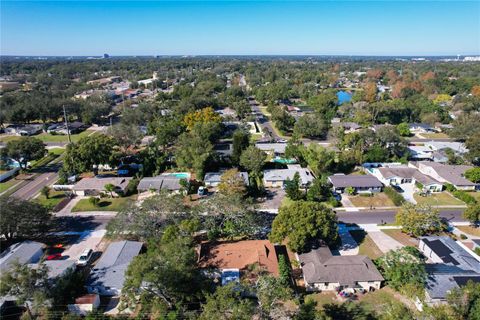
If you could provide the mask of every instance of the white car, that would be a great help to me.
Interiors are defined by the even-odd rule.
[[[89,262],[93,254],[93,250],[91,249],[87,249],[83,251],[76,263],[76,265],[81,266],[86,266]]]

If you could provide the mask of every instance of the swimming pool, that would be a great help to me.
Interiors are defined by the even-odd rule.
[[[279,157],[277,157],[272,160],[272,161],[278,163],[287,164],[291,164],[296,163],[296,160],[294,159],[287,159]]]
[[[344,91],[339,91],[337,92],[338,104],[340,105],[347,102],[350,102],[352,97],[352,94],[348,92]]]
[[[190,178],[190,174],[187,172],[175,172],[171,173],[164,173],[161,175],[168,176],[174,176],[181,179],[188,179]]]

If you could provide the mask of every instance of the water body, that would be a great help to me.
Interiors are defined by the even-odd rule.
[[[347,103],[351,101],[352,95],[351,93],[344,91],[339,91],[337,92],[338,104],[340,105],[344,103]]]

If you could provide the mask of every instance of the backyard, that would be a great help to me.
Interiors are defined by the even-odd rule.
[[[465,203],[458,199],[452,196],[450,193],[446,192],[442,192],[440,193],[433,193],[427,196],[421,196],[418,194],[414,194],[414,198],[418,204],[428,205],[435,206],[447,205],[452,206],[463,206],[466,204]]]
[[[376,259],[384,254],[378,247],[369,235],[363,230],[349,230],[350,233],[359,246],[359,255],[363,255],[367,256],[372,259]]]
[[[393,202],[389,199],[387,195],[383,193],[376,193],[372,195],[362,195],[348,196],[353,205],[357,207],[377,207],[394,206]]]
[[[119,211],[127,206],[129,202],[134,201],[136,196],[136,195],[128,197],[112,198],[100,198],[99,204],[95,205],[91,203],[89,198],[82,199],[73,207],[72,212],[96,211]]]

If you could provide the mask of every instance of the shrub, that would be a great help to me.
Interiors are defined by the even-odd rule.
[[[405,203],[405,200],[402,195],[400,195],[397,191],[390,187],[385,187],[384,190],[384,192],[394,204],[396,206],[400,206]]]
[[[474,249],[474,251],[479,257],[480,255],[480,247],[478,247]]]
[[[353,187],[349,186],[350,187],[345,188],[345,192],[350,195],[356,194],[355,193],[355,189]]]
[[[139,183],[139,179],[137,178],[133,178],[135,179],[130,180],[125,190],[124,195],[125,196],[129,196],[137,192],[137,187]]]
[[[99,205],[100,199],[97,197],[91,197],[90,196],[89,201],[93,206],[97,207]]]
[[[450,192],[452,192],[456,191],[456,189],[452,184],[446,183],[445,186],[446,190]]]
[[[464,240],[468,239],[468,238],[465,234],[461,234],[460,237],[463,241]]]
[[[467,204],[468,204],[472,205],[477,203],[476,199],[465,191],[455,190],[457,191],[453,191],[452,193],[454,196]]]
[[[424,186],[423,185],[423,184],[417,181],[416,180],[415,185],[418,189],[422,190]]]

